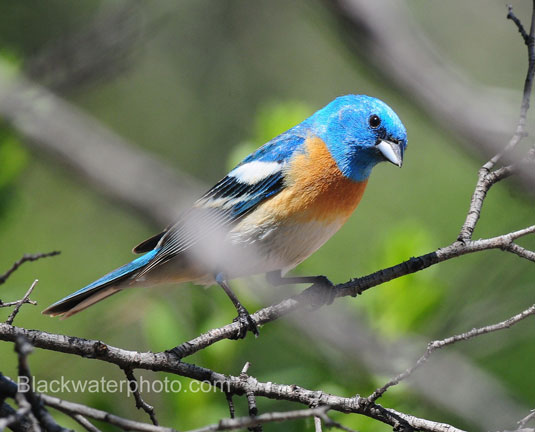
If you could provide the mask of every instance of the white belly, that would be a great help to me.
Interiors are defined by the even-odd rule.
[[[343,220],[326,223],[314,221],[295,223],[287,222],[283,224],[269,223],[258,225],[253,221],[246,218],[228,235],[227,240],[230,247],[224,264],[230,278],[272,271],[280,269],[284,273],[296,266],[322,246],[343,224]]]

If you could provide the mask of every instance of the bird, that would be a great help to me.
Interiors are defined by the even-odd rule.
[[[178,221],[135,247],[133,251],[141,256],[49,306],[42,314],[67,318],[126,288],[171,283],[191,282],[202,285],[220,284],[238,311],[239,331],[235,338],[243,338],[250,329],[257,337],[258,331],[255,321],[233,292],[228,281],[237,278],[264,273],[272,285],[309,283],[313,286],[333,286],[326,276],[285,276],[288,272],[316,251],[344,224],[360,202],[373,167],[384,160],[401,168],[407,144],[406,128],[392,108],[379,99],[365,95],[348,94],[336,98],[302,122],[271,140],[249,155],[179,216]]]

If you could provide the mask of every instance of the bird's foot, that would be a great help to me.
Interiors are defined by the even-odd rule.
[[[231,339],[244,339],[248,331],[252,331],[256,338],[259,336],[259,333],[257,325],[255,321],[244,306],[240,304],[237,308],[238,316],[232,322],[239,322],[239,328],[238,332],[236,336],[231,337]]]
[[[315,282],[308,288],[304,292],[310,299],[310,304],[312,309],[316,309],[322,306],[332,304],[335,298],[335,291],[332,289],[334,285],[327,277],[323,276],[317,276]]]

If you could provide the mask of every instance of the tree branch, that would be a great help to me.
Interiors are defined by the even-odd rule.
[[[9,411],[8,408],[11,408],[6,404],[5,404],[7,408],[2,408],[0,411],[0,431],[4,430],[5,428],[10,427],[15,424],[18,423],[26,417],[31,411],[31,406],[32,405],[28,404],[20,408],[16,411],[13,411],[8,414],[4,411]]]
[[[361,294],[369,289],[394,279],[417,272],[436,264],[467,254],[493,249],[510,250],[517,254],[517,248],[511,246],[514,240],[526,235],[535,233],[535,225],[517,231],[492,238],[464,242],[457,241],[445,247],[420,256],[411,258],[398,264],[329,288],[333,293],[333,298],[350,296],[354,297]],[[258,311],[251,315],[257,325],[263,325],[304,307],[316,303],[317,291],[308,289],[294,297],[286,299],[277,304],[269,306]],[[180,358],[184,358],[221,340],[231,338],[239,329],[239,324],[234,322],[221,327],[212,329],[205,333],[170,350]],[[530,259],[529,251],[522,257]]]
[[[428,115],[449,134],[455,135],[469,148],[489,157],[503,150],[503,140],[509,133],[516,109],[510,102],[492,90],[475,82],[468,76],[444,61],[440,51],[422,31],[421,26],[411,16],[405,3],[394,0],[383,0],[371,2],[364,0],[327,0],[323,2],[339,22],[340,38],[348,47],[351,52],[366,60],[367,64],[373,68],[375,74],[383,77],[413,101]],[[516,178],[528,193],[532,192],[535,178],[531,170],[521,169]]]
[[[457,342],[469,340],[475,337],[501,330],[507,329],[528,317],[535,314],[535,305],[532,305],[531,307],[512,317],[499,323],[479,328],[476,328],[464,333],[458,334],[442,340],[436,340],[429,343],[426,351],[417,361],[414,365],[398,375],[384,385],[373,392],[368,398],[369,402],[374,402],[386,392],[391,387],[398,384],[403,380],[412,375],[414,371],[424,364],[429,358],[433,352],[446,346],[451,345]]]
[[[530,411],[530,414],[529,414],[518,422],[518,426],[517,430],[519,430],[524,429],[524,428],[527,424],[529,422],[534,419],[535,419],[535,409]]]
[[[129,382],[129,385],[136,402],[136,409],[143,409],[149,416],[151,421],[154,425],[158,426],[159,424],[156,417],[154,407],[145,402],[141,396],[138,388],[138,384],[132,369],[128,368],[122,368]]]
[[[18,375],[27,379],[28,387],[26,391],[18,391],[24,397],[31,407],[31,411],[41,426],[48,432],[75,432],[58,425],[51,415],[44,408],[38,395],[35,394],[31,386],[32,378],[27,359],[28,355],[33,351],[33,347],[24,336],[20,335],[15,340],[15,350],[18,355]]]
[[[125,430],[144,432],[177,432],[175,429],[138,422],[117,416],[107,412],[89,407],[88,406],[64,400],[48,395],[41,395],[41,398],[44,404],[50,407],[71,415],[80,415],[111,424]]]
[[[90,184],[113,200],[134,209],[152,222],[164,226],[175,219],[180,210],[191,204],[194,191],[199,191],[198,182],[184,174],[180,174],[173,168],[158,158],[134,147],[106,127],[71,104],[56,96],[46,89],[21,77],[13,78],[9,73],[9,69],[0,61],[0,115],[37,150],[48,154],[72,168]]]
[[[187,432],[210,432],[248,428],[252,431],[251,427],[258,426],[262,424],[269,423],[280,422],[299,419],[308,418],[316,416],[323,418],[330,408],[326,406],[316,408],[283,412],[273,412],[264,414],[257,416],[242,417],[230,419],[222,419],[217,423],[189,431]]]
[[[0,285],[6,282],[9,277],[20,267],[23,263],[28,262],[36,261],[43,258],[55,256],[61,253],[58,251],[51,251],[53,252],[45,253],[29,254],[25,255],[13,264],[11,268],[2,275],[0,275]]]
[[[439,432],[443,431],[460,432],[458,428],[405,414],[376,404],[370,404],[362,397],[347,398],[318,391],[313,391],[294,385],[286,385],[269,382],[260,382],[250,375],[245,381],[238,376],[226,375],[196,365],[178,361],[173,354],[166,352],[159,353],[128,351],[108,345],[100,341],[90,340],[22,328],[1,323],[0,328],[0,340],[15,341],[19,335],[25,337],[36,347],[103,361],[122,367],[167,372],[208,383],[222,391],[240,395],[250,392],[266,398],[294,402],[309,406],[313,404],[330,406],[333,410],[364,415],[406,431],[417,430]],[[43,401],[50,406],[50,397],[43,395]],[[84,416],[95,418],[86,412],[76,411]],[[71,404],[64,401],[61,405]],[[150,429],[156,431],[160,429]]]
[[[10,323],[0,324],[0,339],[15,342],[19,356],[19,376],[31,377],[27,362],[30,345],[23,338],[28,338],[36,347],[96,359],[117,365],[124,370],[131,386],[137,383],[133,371],[139,369],[168,372],[209,383],[226,393],[232,417],[234,410],[231,398],[233,394],[248,396],[249,417],[225,419],[199,430],[220,430],[259,425],[263,422],[285,420],[290,415],[314,416],[323,419],[327,426],[343,427],[330,420],[326,415],[327,409],[364,415],[390,425],[398,431],[460,431],[452,426],[414,417],[376,404],[376,400],[390,387],[401,381],[427,360],[433,351],[447,345],[508,327],[535,313],[535,305],[520,314],[505,321],[431,343],[426,352],[415,365],[377,390],[368,398],[346,398],[300,387],[261,382],[247,374],[246,368],[240,376],[227,375],[178,360],[237,333],[239,324],[235,323],[210,331],[175,348],[172,352],[144,353],[120,349],[101,342],[14,327]],[[162,179],[160,168],[166,167],[138,152],[131,152],[122,141],[47,91],[24,80],[13,80],[3,75],[0,63],[0,114],[35,144],[44,143],[44,147],[59,154],[79,169],[87,169],[86,176],[95,182],[101,181],[98,176],[107,176],[103,182],[107,186],[117,179],[99,170],[100,155],[110,159],[110,141],[116,161],[120,159],[138,163],[145,168],[149,167]],[[507,145],[481,168],[468,213],[457,241],[445,247],[331,288],[335,297],[356,296],[377,285],[462,255],[492,249],[499,249],[533,261],[535,253],[516,244],[516,239],[535,233],[535,225],[502,235],[473,241],[472,237],[488,192],[493,185],[518,171],[522,164],[509,164],[493,171],[495,164],[525,137],[525,123],[530,100],[535,62],[533,35],[535,19],[535,0],[529,36],[521,32],[528,46],[529,66],[525,84],[520,116],[515,133]],[[137,392],[136,405],[148,412],[154,425],[135,422],[84,406],[43,395],[35,395],[31,389],[25,395],[33,414],[46,429],[65,430],[53,421],[40,402],[68,413],[88,430],[96,429],[85,417],[100,419],[127,429],[155,432],[173,431],[157,425],[153,410]],[[129,185],[116,185],[111,193],[123,198],[132,206],[152,214],[155,219],[170,220],[169,215],[176,210],[167,204],[156,208],[157,198],[151,202],[151,191],[147,189],[140,191],[137,185],[130,182],[133,177],[121,172],[121,178],[129,177]],[[260,326],[307,305],[316,303],[317,290],[308,289],[296,296],[258,311],[252,317]],[[257,415],[256,400],[258,396],[303,404],[315,408],[287,413],[272,413]],[[175,177],[171,174],[156,186],[161,192],[160,186],[172,186],[174,195],[176,190]],[[73,157],[72,142],[81,142],[91,153],[81,147]],[[522,31],[523,26],[510,9],[509,16]],[[471,125],[488,123],[473,122],[465,109],[463,115]],[[28,297],[28,292],[14,311],[13,318]],[[107,150],[101,153],[94,147],[99,145]],[[370,23],[360,23],[367,31]],[[23,409],[24,400],[20,399],[19,410]],[[45,105],[39,105],[35,101],[47,101]],[[77,140],[70,139],[76,132]],[[46,105],[45,111],[38,107]]]
[[[14,309],[6,321],[7,324],[11,325],[23,304],[28,303],[36,304],[36,302],[29,301],[29,297],[33,291],[33,290],[38,282],[37,278],[31,285],[21,300],[17,301]]]

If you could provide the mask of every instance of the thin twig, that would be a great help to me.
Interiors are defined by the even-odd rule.
[[[529,36],[520,20],[517,18],[513,11],[513,9],[512,5],[507,6],[508,10],[507,19],[509,19],[513,21],[517,27],[519,32],[524,40],[526,44],[528,44],[529,38]]]
[[[329,417],[328,417],[327,413],[322,414],[324,415],[320,415],[321,420],[323,420],[324,424],[329,428],[336,428],[345,432],[356,432],[356,431],[345,426],[333,420]]]
[[[230,418],[235,418],[235,408],[233,400],[233,394],[230,392],[225,392],[225,394],[227,402],[229,408],[229,412]]]
[[[535,252],[527,249],[516,244],[516,243],[512,243],[505,249],[508,251],[528,260],[535,262]]]
[[[19,304],[20,304],[20,300],[16,300],[18,301],[6,302],[1,302],[0,300],[0,308],[11,307],[15,306]],[[28,299],[22,303],[26,304],[37,305],[37,302],[33,300]]]
[[[31,404],[26,404],[25,406],[21,407],[14,413],[6,417],[0,418],[0,431],[2,431],[6,428],[14,424],[19,422],[28,415],[31,411]]]
[[[254,392],[250,391],[246,391],[246,397],[248,405],[248,413],[250,418],[255,418],[258,414],[258,410],[256,402],[256,398]],[[241,380],[247,381],[248,377],[248,371],[251,365],[251,364],[248,360],[244,365],[239,376]],[[249,426],[248,430],[252,432],[262,432],[262,428],[261,424],[257,424]]]
[[[35,261],[43,258],[55,256],[60,254],[60,251],[54,251],[46,253],[27,254],[14,263],[12,267],[2,275],[0,275],[0,285],[6,282],[6,280],[10,277],[12,273],[16,271],[23,263]]]
[[[58,410],[74,418],[78,421],[80,418],[75,416],[88,417],[111,424],[125,430],[145,432],[177,432],[173,429],[134,421],[117,416],[108,412],[96,409],[80,404],[67,401],[51,396],[44,394],[39,394],[39,399],[43,404]],[[15,398],[19,398],[20,394],[17,392],[18,388],[17,383],[7,377],[0,374],[0,381],[2,392],[1,396]],[[24,403],[29,404],[23,397],[19,406],[22,407]]]
[[[154,407],[144,401],[140,394],[138,384],[133,372],[132,368],[122,368],[129,382],[130,389],[135,399],[137,409],[143,409],[149,416],[151,421],[154,425],[158,426],[159,424],[156,417]]]
[[[79,414],[75,414],[67,413],[69,415],[77,422],[86,430],[90,432],[101,432],[101,430],[99,429],[83,416]]]
[[[322,416],[330,409],[328,406],[322,406],[316,408],[283,412],[273,412],[264,414],[257,416],[240,417],[232,419],[222,419],[217,423],[189,431],[187,432],[210,432],[228,430],[235,430],[267,423],[280,422],[291,420]]]
[[[398,384],[403,380],[412,375],[414,371],[424,364],[429,358],[434,351],[455,343],[461,341],[465,341],[481,335],[490,333],[509,328],[528,317],[535,314],[535,305],[533,305],[516,315],[496,324],[486,326],[479,328],[475,328],[470,331],[452,336],[442,340],[437,340],[429,343],[426,352],[419,358],[415,364],[401,373],[384,385],[376,390],[367,398],[369,402],[374,402],[386,392],[391,387]]]
[[[485,166],[487,169],[491,169],[501,158],[505,154],[517,145],[523,138],[527,136],[526,125],[527,113],[529,109],[535,71],[535,42],[534,38],[535,26],[535,0],[532,0],[532,10],[530,30],[528,35],[520,20],[515,15],[511,5],[508,6],[508,11],[507,18],[513,21],[521,34],[528,51],[528,68],[524,84],[522,101],[521,105],[519,118],[516,130],[508,145],[499,153],[492,158]]]
[[[501,158],[518,145],[527,134],[526,129],[526,123],[527,113],[529,109],[535,71],[535,47],[534,42],[535,20],[535,0],[533,0],[533,6],[530,31],[529,36],[520,21],[514,14],[512,10],[512,6],[508,6],[508,13],[507,18],[512,20],[517,26],[523,38],[528,50],[528,68],[524,82],[523,93],[519,116],[515,132],[506,146],[486,163],[482,167],[479,171],[477,184],[474,191],[466,218],[458,237],[458,241],[466,241],[471,239],[477,223],[479,219],[484,201],[488,191],[495,183],[504,178],[491,171]],[[509,172],[505,174],[509,176],[512,171],[511,167],[507,167]],[[502,174],[505,168],[501,168]]]
[[[31,285],[29,289],[27,291],[22,299],[17,302],[17,304],[11,313],[5,323],[11,326],[22,305],[29,302],[29,297],[38,282],[37,278]]]
[[[56,423],[53,418],[44,407],[39,396],[35,394],[31,385],[32,377],[29,367],[27,357],[33,350],[32,344],[23,336],[18,336],[15,342],[15,350],[18,356],[18,371],[19,377],[23,377],[26,379],[27,387],[23,392],[19,387],[19,392],[27,401],[31,406],[31,411],[41,426],[48,432],[70,432],[71,430],[63,427]]]
[[[519,421],[518,422],[518,430],[523,429],[526,425],[529,422],[535,418],[535,409],[532,409],[528,415]]]
[[[318,416],[314,416],[314,431],[317,432],[322,432],[322,421],[320,417]]]
[[[88,406],[64,400],[48,395],[41,395],[41,399],[45,405],[51,407],[68,414],[77,414],[97,420],[105,422],[125,430],[144,432],[177,432],[175,429],[138,422],[120,417],[105,411],[100,410],[89,407]]]

